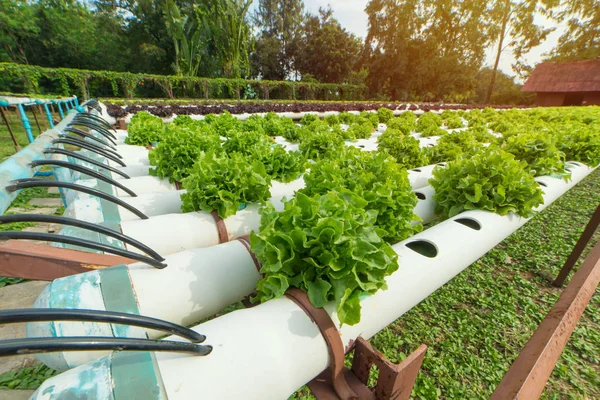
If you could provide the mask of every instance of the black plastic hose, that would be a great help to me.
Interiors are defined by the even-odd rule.
[[[68,126],[63,129],[63,132],[67,132],[72,133],[76,135],[88,138],[109,148],[112,150],[117,151],[116,144],[112,139],[102,136],[102,138],[93,135],[78,128],[72,126]],[[101,138],[107,139],[105,140]]]
[[[102,135],[108,138],[109,137],[116,140],[116,136],[111,132],[98,123],[89,119],[85,119],[80,117],[75,116],[68,124],[68,126],[79,125],[84,126],[88,128],[96,131]]]
[[[120,199],[112,195],[108,194],[96,189],[73,183],[35,178],[29,178],[25,179],[21,179],[13,181],[4,189],[9,192],[13,192],[21,189],[33,187],[61,187],[78,191],[95,196],[99,197],[116,204],[130,211],[140,218],[143,219],[148,219],[148,217],[140,211],[134,207]]]
[[[135,239],[125,235],[120,232],[113,230],[97,224],[62,216],[57,216],[41,214],[12,214],[8,215],[0,215],[0,223],[28,222],[49,223],[73,226],[84,229],[103,234],[107,236],[112,237],[139,249],[159,261],[164,261],[165,259],[159,254],[144,244]]]
[[[100,155],[113,161],[126,168],[126,164],[123,161],[111,154],[105,151],[89,145],[89,143],[82,141],[77,141],[73,139],[59,138],[52,141],[53,144],[67,144],[85,149]]]
[[[17,240],[35,240],[40,241],[55,242],[78,246],[100,251],[128,258],[142,262],[152,266],[158,269],[162,269],[168,266],[167,265],[152,258],[125,250],[99,243],[80,238],[39,232],[9,231],[0,232],[0,241],[12,239]]]
[[[137,197],[137,194],[130,189],[115,180],[89,168],[84,166],[72,163],[65,161],[49,159],[47,160],[35,160],[30,163],[30,167],[36,167],[48,165],[57,167],[61,167],[73,170],[103,181],[108,183],[121,189],[133,197]]]
[[[62,338],[39,338],[13,339],[0,341],[0,357],[28,354],[56,352],[71,351],[155,351],[170,352],[193,353],[197,355],[204,356],[208,355],[212,350],[212,346],[200,345],[191,343],[171,341],[127,338],[85,337],[64,337]]]
[[[87,144],[90,148],[103,151],[106,153],[110,154],[117,158],[122,159],[122,156],[115,150],[113,150],[108,148],[102,147],[94,143],[87,141],[85,141],[79,138],[71,136],[72,137],[55,139],[55,140],[66,139],[73,141],[77,143],[82,143]]]
[[[79,153],[60,148],[48,148],[43,151],[45,155],[46,154],[59,154],[67,156],[78,159],[96,166],[102,168],[106,169],[123,177],[130,180],[130,176],[114,167],[108,165],[83,155]]]
[[[26,308],[24,309],[16,309],[0,310],[0,324],[33,322],[52,321],[84,321],[108,323],[141,327],[170,333],[189,340],[193,343],[201,343],[205,341],[206,337],[189,328],[167,321],[159,319],[135,314],[109,311],[99,310],[75,309],[53,308]]]

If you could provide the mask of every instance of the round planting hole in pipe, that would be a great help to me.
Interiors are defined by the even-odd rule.
[[[406,247],[426,257],[430,258],[434,258],[438,255],[438,250],[436,246],[432,242],[425,240],[421,239],[406,243]]]
[[[573,161],[569,161],[568,164],[571,164],[577,166],[582,167],[585,166],[581,163]]]
[[[435,164],[437,165],[440,166],[444,166],[448,165],[444,162],[440,163]]]
[[[547,187],[547,184],[542,181],[536,181],[538,184],[544,187]]]
[[[419,200],[426,200],[426,195],[424,193],[420,192],[414,192],[416,196]]]
[[[478,231],[481,230],[481,224],[476,220],[472,218],[468,217],[460,217],[462,218],[455,219],[454,222],[456,222]]]
[[[417,172],[422,172],[421,169],[415,168],[417,169],[413,169],[410,171]]]

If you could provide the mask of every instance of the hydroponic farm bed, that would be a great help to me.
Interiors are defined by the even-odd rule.
[[[46,366],[66,372],[45,382],[33,398],[81,392],[92,398],[118,398],[132,389],[127,382],[137,374],[145,374],[144,398],[287,398],[329,365],[327,348],[314,323],[283,293],[294,287],[304,290],[313,306],[325,308],[340,331],[344,346],[360,337],[373,340],[394,362],[402,358],[401,352],[417,345],[413,335],[391,334],[405,312],[412,319],[417,306],[434,321],[441,314],[431,296],[455,309],[459,297],[439,297],[449,286],[437,290],[487,253],[496,254],[499,244],[535,215],[546,216],[544,209],[592,173],[600,160],[600,109],[592,108],[419,112],[420,117],[405,108],[341,113],[318,104],[315,114],[296,109],[257,115],[228,114],[206,114],[207,109],[181,106],[151,113],[111,112],[127,121],[127,130],[112,131],[100,118],[115,123],[103,104],[94,104],[95,114],[72,114],[46,140],[32,166],[52,166],[67,205],[65,227],[55,238],[65,247],[111,252],[142,261],[58,279],[48,286],[37,302],[37,307],[126,311],[189,326],[207,339],[193,351],[204,356],[162,352],[127,359],[127,353],[67,352],[39,355]],[[483,359],[502,358],[493,369],[474,359],[465,360],[468,371],[475,370],[480,387],[463,387],[460,373],[455,381],[442,378],[449,367],[443,350],[457,354],[444,337],[458,338],[440,331],[434,342],[441,343],[412,394],[426,398],[469,397],[492,390],[505,371],[518,340],[511,340],[503,358],[495,345],[475,341]],[[159,339],[164,333],[145,328],[119,325],[54,321],[28,324],[28,336],[93,336]],[[491,274],[487,271],[464,296],[485,300]],[[9,183],[4,199],[4,210],[17,190],[41,184],[32,179]],[[492,313],[509,299],[528,298],[513,290],[514,296],[491,296],[484,306]],[[510,269],[506,282],[537,290],[534,277],[528,286]],[[534,302],[524,324],[541,319],[544,307]],[[220,314],[249,296],[256,307]],[[457,329],[470,338],[485,334],[495,337],[487,328],[480,331]],[[528,303],[520,303],[502,315],[512,319]],[[23,168],[15,178],[26,178],[29,172]],[[113,298],[111,287],[119,287],[119,298]],[[278,376],[277,382],[261,380],[265,376]],[[508,254],[503,265],[517,264]],[[597,369],[585,373],[597,381]],[[593,194],[584,207],[593,208]],[[107,236],[107,229],[125,234]],[[426,323],[422,321],[414,325],[415,332]],[[455,314],[468,318],[459,307]]]

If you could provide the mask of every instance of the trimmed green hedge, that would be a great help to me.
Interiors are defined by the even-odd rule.
[[[323,100],[361,100],[367,91],[366,86],[320,83],[215,78],[187,77],[108,71],[98,71],[62,68],[49,68],[24,64],[0,63],[0,91],[8,91],[18,93],[26,93],[65,95],[77,94],[81,98],[97,97],[152,98],[171,98],[235,99],[252,98],[260,99]]]

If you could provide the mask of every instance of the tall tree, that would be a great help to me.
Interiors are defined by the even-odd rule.
[[[252,0],[201,0],[200,5],[195,9],[198,17],[202,24],[207,45],[206,49],[209,56],[213,57],[213,65],[219,65],[218,76],[233,78],[238,78],[249,74],[249,53],[252,45],[250,27],[248,20],[248,13]]]
[[[296,67],[301,74],[309,74],[322,82],[343,82],[352,70],[357,62],[361,46],[361,40],[341,27],[338,21],[333,17],[331,8],[326,9],[320,8],[318,15],[308,15],[303,29],[304,34],[299,43],[298,56],[296,60]]]
[[[597,0],[564,0],[553,17],[557,21],[562,21],[567,20],[567,31],[559,38],[557,47],[550,54],[551,60],[564,60],[571,61],[591,59],[595,59],[600,57],[600,5]]]
[[[166,28],[169,35],[173,41],[175,52],[175,59],[173,66],[176,75],[193,76],[197,75],[201,59],[201,49],[202,39],[201,32],[196,22],[188,16],[182,16],[180,10],[173,0],[165,0],[163,4],[163,12]]]
[[[301,34],[302,25],[305,19],[303,0],[259,0],[258,7],[252,18],[255,26],[260,29],[252,56],[253,72],[265,79],[284,79],[292,74],[295,69],[294,63]]]
[[[38,22],[34,12],[34,8],[30,6],[26,0],[16,0],[12,1],[0,1],[0,61],[7,61],[23,63],[27,63],[28,61],[26,49],[28,41],[36,37],[39,32]]]
[[[363,57],[365,64],[370,70],[368,82],[372,95],[381,94],[390,96],[393,100],[426,99],[447,99],[456,101],[462,100],[455,96],[450,99],[450,95],[459,94],[466,99],[473,88],[473,77],[482,63],[487,39],[485,25],[482,17],[486,10],[486,2],[474,0],[459,1],[445,0],[371,0],[365,9],[369,18],[369,29],[365,44]]]
[[[487,105],[491,98],[494,86],[496,74],[502,51],[510,47],[516,61],[512,68],[523,77],[531,68],[522,62],[522,57],[534,47],[540,44],[554,28],[547,28],[534,24],[534,18],[536,14],[549,15],[552,8],[556,6],[556,0],[491,0],[490,11],[486,14],[488,17],[490,37],[497,43],[496,57],[485,101]],[[506,39],[508,41],[507,45],[503,46]]]

